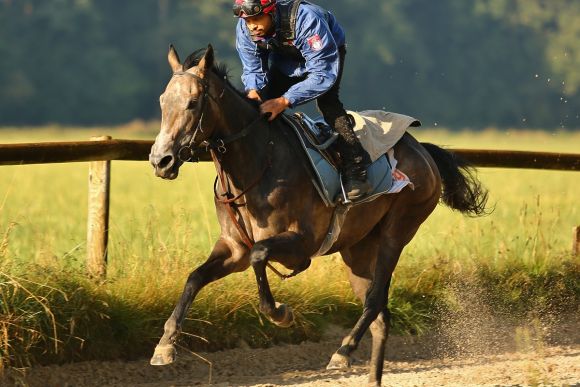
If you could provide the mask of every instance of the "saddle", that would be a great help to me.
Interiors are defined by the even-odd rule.
[[[297,137],[307,157],[314,185],[326,206],[334,208],[333,215],[325,238],[318,250],[312,257],[326,254],[338,239],[347,214],[352,206],[371,201],[381,195],[400,192],[406,186],[413,188],[413,184],[405,174],[396,168],[397,162],[394,156],[393,146],[404,134],[409,126],[419,126],[420,122],[411,117],[380,111],[366,111],[359,113],[349,112],[355,119],[355,131],[365,150],[369,152],[372,162],[367,171],[367,177],[373,188],[370,194],[354,202],[350,202],[346,198],[339,171],[340,156],[332,146],[339,136],[323,119],[313,119],[302,113],[282,114],[283,119],[288,123]]]
[[[341,158],[337,150],[332,146],[339,137],[339,134],[332,129],[322,118],[313,119],[301,112],[297,112],[287,116],[287,119],[293,121],[293,123],[301,128],[305,137],[313,148],[317,149],[322,157],[335,168],[339,169]]]
[[[367,178],[373,188],[369,194],[355,202],[347,201],[340,173],[340,155],[332,146],[339,136],[322,118],[313,119],[301,112],[290,115],[284,113],[282,116],[292,129],[300,142],[309,162],[313,176],[313,183],[325,204],[330,207],[335,207],[342,204],[355,205],[373,200],[380,195],[391,192],[397,192],[410,183],[409,179],[403,174],[404,180],[394,185],[396,176],[402,176],[394,173],[396,164],[393,151],[387,152],[394,144],[390,145],[374,157],[370,157],[373,161],[367,170]],[[359,128],[361,137],[368,137],[368,125],[363,125]],[[397,140],[402,136],[409,125],[405,126],[399,125],[398,136]],[[355,120],[362,120],[362,116],[354,112],[348,112],[355,116]],[[360,141],[363,145],[368,142]]]

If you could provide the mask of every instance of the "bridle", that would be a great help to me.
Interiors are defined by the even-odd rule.
[[[273,143],[268,140],[268,160],[260,174],[254,181],[239,194],[234,197],[228,189],[225,175],[222,168],[218,154],[225,154],[227,151],[226,145],[247,136],[258,123],[264,119],[263,115],[260,116],[238,132],[225,138],[212,138],[213,136],[204,140],[200,144],[205,150],[209,150],[217,171],[217,175],[214,184],[214,194],[216,199],[223,204],[224,204],[229,215],[240,235],[244,244],[251,250],[254,243],[245,229],[236,218],[234,211],[235,202],[257,185],[271,165],[271,148]],[[193,77],[202,86],[200,114],[194,133],[188,145],[181,147],[176,156],[183,162],[193,160],[195,153],[195,140],[198,134],[203,132],[203,119],[208,98],[212,99],[218,105],[225,93],[227,85],[226,80],[226,76],[224,76],[224,87],[217,98],[209,92],[210,86],[208,80],[190,72],[185,71],[173,72],[173,77],[182,75]],[[299,272],[295,271],[289,275],[284,275],[268,262],[267,265],[276,275],[283,279],[291,278]],[[219,195],[217,191],[218,178],[224,193]],[[183,150],[188,152],[190,156],[186,159],[182,159]]]
[[[207,150],[213,150],[220,154],[225,154],[227,151],[226,145],[247,136],[253,129],[256,124],[261,121],[264,117],[260,116],[240,131],[230,136],[223,138],[208,138],[201,142],[199,147],[194,146],[197,137],[199,133],[203,133],[202,125],[208,98],[212,99],[217,105],[223,97],[227,88],[226,84],[217,98],[209,92],[210,87],[208,80],[188,71],[173,72],[173,76],[189,76],[197,80],[202,87],[201,99],[200,116],[195,127],[196,127],[191,139],[187,145],[181,147],[177,154],[178,158],[183,162],[193,161],[195,152],[195,148],[199,148]],[[182,157],[184,151],[188,151],[189,155],[186,159]],[[224,75],[224,84],[227,79]]]
[[[182,146],[177,153],[177,157],[183,162],[191,161],[195,155],[194,144],[198,134],[204,132],[202,127],[206,104],[209,97],[217,104],[223,98],[226,89],[225,85],[218,99],[208,92],[210,87],[208,80],[188,71],[179,71],[173,73],[173,77],[180,76],[188,76],[194,78],[202,87],[201,100],[200,115],[196,125],[195,130],[190,140],[188,145]],[[218,141],[212,145],[221,153],[226,153],[225,144]],[[187,151],[189,154],[187,158],[181,157],[184,155],[183,151]],[[210,144],[209,142],[206,144],[202,143],[207,148]]]

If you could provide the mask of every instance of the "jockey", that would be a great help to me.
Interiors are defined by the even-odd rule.
[[[339,98],[339,90],[346,52],[344,31],[332,14],[318,6],[302,0],[235,0],[233,7],[234,15],[239,18],[236,30],[236,46],[243,65],[242,79],[248,98],[261,102],[260,109],[263,114],[270,113],[270,121],[287,109],[315,100],[325,120],[340,135],[338,143],[342,161],[342,173],[348,198],[354,200],[362,198],[371,188],[367,180],[367,168],[370,163],[370,157],[362,147],[353,130],[354,120],[346,112]]]

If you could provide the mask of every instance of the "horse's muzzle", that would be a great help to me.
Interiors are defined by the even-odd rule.
[[[154,168],[156,176],[165,179],[173,180],[173,179],[177,178],[179,170],[176,161],[175,157],[171,153],[167,153],[162,155],[156,155],[152,153],[149,156],[149,160]]]

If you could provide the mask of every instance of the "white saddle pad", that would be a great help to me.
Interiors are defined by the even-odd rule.
[[[409,127],[417,127],[422,124],[415,118],[400,114],[378,110],[367,110],[359,112],[347,111],[354,117],[355,123],[355,132],[363,147],[369,154],[373,162],[386,153],[399,141]]]

